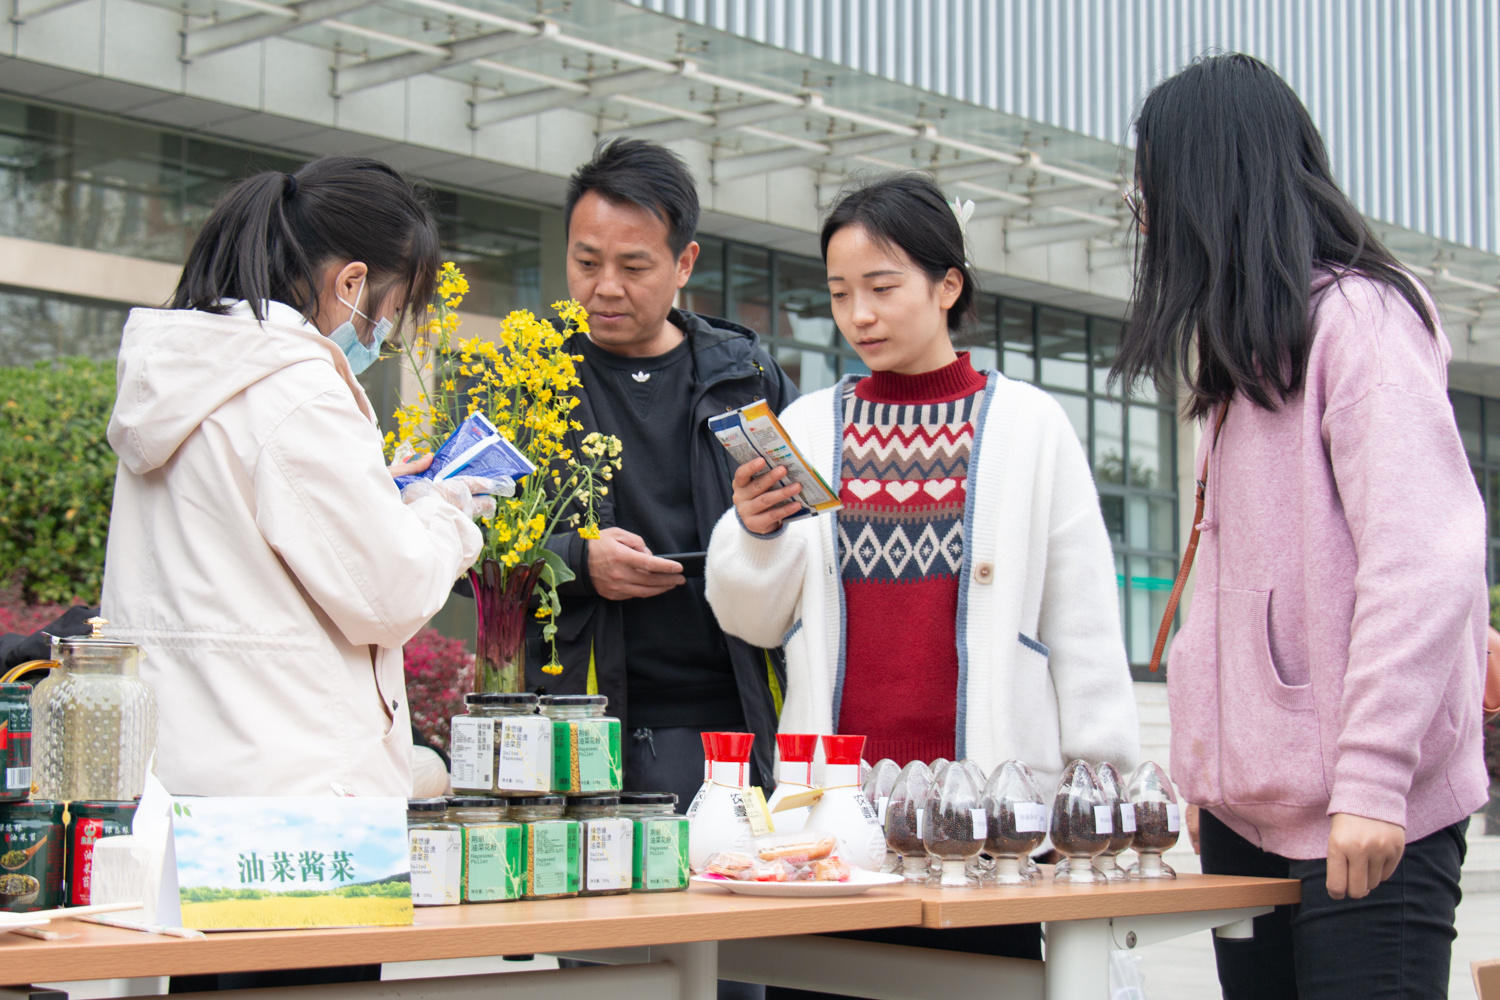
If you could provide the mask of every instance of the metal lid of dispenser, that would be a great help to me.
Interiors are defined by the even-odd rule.
[[[68,672],[87,673],[134,674],[143,653],[138,644],[122,639],[105,636],[102,630],[109,622],[100,616],[86,620],[93,630],[89,636],[51,637],[51,658]]]

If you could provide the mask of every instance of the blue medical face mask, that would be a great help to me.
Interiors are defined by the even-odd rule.
[[[387,317],[375,323],[372,333],[372,345],[367,346],[359,338],[352,321],[355,314],[368,320],[369,316],[357,307],[365,287],[363,278],[355,302],[351,303],[336,295],[338,301],[352,309],[350,318],[334,330],[329,337],[345,354],[353,373],[357,376],[370,367],[379,357],[381,347],[394,325]]]

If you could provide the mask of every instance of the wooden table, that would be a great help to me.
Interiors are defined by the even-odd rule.
[[[1030,888],[988,888],[968,891],[896,886],[846,898],[790,900],[740,896],[704,886],[685,893],[604,897],[420,909],[412,927],[211,934],[205,941],[159,937],[71,921],[52,925],[78,937],[52,943],[0,933],[0,965],[10,983],[177,975],[537,953],[573,956],[608,963],[605,967],[411,981],[292,988],[279,991],[276,1000],[369,1000],[398,993],[405,1000],[486,1000],[498,992],[523,1000],[603,994],[610,1000],[712,1000],[718,977],[899,1000],[933,997],[1105,1000],[1109,950],[1136,947],[1210,927],[1236,926],[1242,934],[1250,917],[1299,898],[1297,881],[1182,875],[1176,881],[1085,887],[1057,886],[1047,879]],[[991,958],[813,936],[821,933],[901,926],[962,927],[1044,922],[1048,962]]]

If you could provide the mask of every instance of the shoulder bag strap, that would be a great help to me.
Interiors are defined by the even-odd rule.
[[[1227,400],[1220,408],[1214,424],[1212,440],[1204,461],[1201,475],[1196,484],[1195,512],[1189,543],[1184,553],[1183,560],[1162,619],[1150,662],[1149,672],[1157,672],[1186,581],[1192,567],[1200,538],[1200,526],[1204,511],[1205,495],[1210,461],[1229,407]]]

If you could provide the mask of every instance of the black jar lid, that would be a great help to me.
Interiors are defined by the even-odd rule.
[[[535,693],[523,692],[500,693],[496,692],[465,693],[464,700],[467,705],[505,705],[509,706],[522,705],[535,706],[538,702],[538,697]]]
[[[561,795],[538,795],[510,798],[506,800],[511,807],[557,806],[563,806],[567,803],[565,797]]]
[[[61,801],[35,799],[17,802],[0,803],[0,821],[15,819],[48,819],[58,823],[62,822],[65,804]]]
[[[448,800],[439,796],[438,798],[408,799],[408,810],[416,812],[444,812],[448,807]]]
[[[572,695],[548,695],[540,697],[542,706],[565,707],[595,707],[608,708],[608,697],[603,695],[570,694]]]
[[[618,805],[621,800],[619,795],[585,795],[581,796],[569,796],[566,801],[569,807],[579,806],[590,807],[609,807]]]
[[[449,808],[463,809],[468,808],[503,809],[505,805],[505,800],[493,797],[477,796],[451,796],[446,799]]]
[[[675,793],[663,792],[622,792],[618,798],[621,805],[670,805],[675,806],[679,798]]]

